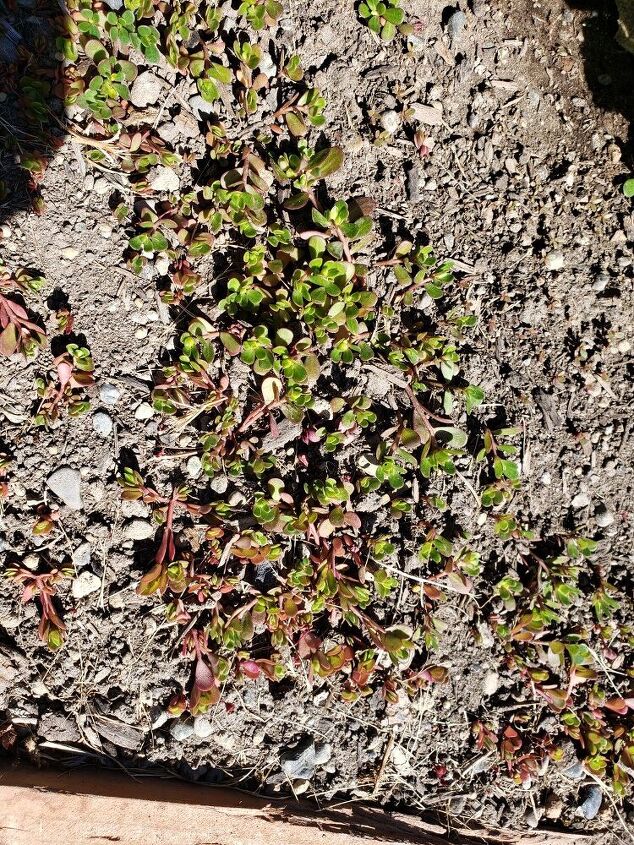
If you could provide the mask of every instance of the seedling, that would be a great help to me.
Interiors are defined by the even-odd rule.
[[[364,0],[359,4],[358,11],[361,20],[365,22],[369,29],[384,41],[389,42],[396,36],[397,32],[406,33],[405,14],[399,3],[399,0]]]
[[[5,570],[8,578],[23,586],[21,601],[26,603],[37,598],[40,609],[40,623],[38,629],[39,639],[53,651],[62,647],[66,630],[66,626],[56,610],[54,599],[57,593],[57,585],[63,580],[72,576],[72,569],[53,569],[48,573],[37,574],[25,568],[18,567]]]

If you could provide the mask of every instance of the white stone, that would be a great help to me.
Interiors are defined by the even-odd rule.
[[[154,415],[154,411],[152,407],[147,403],[143,402],[137,408],[135,412],[135,418],[138,420],[145,420],[149,419]]]
[[[395,134],[398,130],[401,124],[401,119],[398,113],[393,110],[387,110],[381,114],[380,121],[383,129],[391,135]]]
[[[148,181],[152,189],[156,191],[162,191],[175,192],[179,190],[180,186],[180,181],[178,175],[172,168],[164,166],[157,166],[153,171]]]
[[[100,401],[106,405],[114,405],[120,397],[121,393],[119,389],[114,385],[106,382],[101,385],[100,392]]]
[[[89,571],[83,571],[74,580],[72,586],[72,594],[75,599],[81,599],[99,590],[101,586],[101,581],[99,577]]]
[[[559,251],[551,251],[545,255],[544,260],[546,268],[551,271],[558,271],[564,268],[565,262],[564,255]]]
[[[95,431],[104,437],[107,437],[112,432],[113,426],[112,420],[108,414],[101,412],[96,412],[93,418],[93,427]]]

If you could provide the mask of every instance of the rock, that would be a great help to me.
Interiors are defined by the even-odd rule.
[[[96,412],[93,418],[93,429],[102,436],[107,437],[112,432],[113,424],[111,417],[107,414],[103,412]]]
[[[525,814],[524,819],[528,827],[535,829],[538,827],[541,813],[538,809],[537,813],[534,809],[530,808]]]
[[[592,290],[596,293],[602,293],[607,287],[610,283],[610,278],[607,273],[599,273],[599,274],[592,284]]]
[[[382,128],[391,135],[395,134],[401,126],[401,119],[398,113],[393,110],[387,110],[381,114],[380,121]]]
[[[452,45],[457,41],[458,41],[461,36],[466,24],[466,14],[460,10],[456,10],[449,19],[447,25],[447,31]]]
[[[69,246],[61,250],[61,254],[62,258],[69,260],[74,260],[79,254],[79,250],[73,247]]]
[[[116,404],[121,395],[121,391],[116,386],[106,382],[101,385],[99,396],[102,403],[110,406]]]
[[[599,527],[604,528],[608,527],[614,523],[615,519],[614,515],[608,510],[604,506],[600,506],[595,513],[595,518],[596,522]]]
[[[49,476],[46,483],[50,490],[65,504],[73,510],[81,510],[83,506],[80,489],[81,483],[81,476],[78,470],[67,467],[60,467]]]
[[[574,510],[579,510],[590,505],[591,500],[589,495],[584,492],[580,492],[573,498],[571,504]]]
[[[132,104],[140,108],[144,108],[157,102],[163,88],[163,83],[152,71],[147,71],[140,74],[133,83],[131,91],[131,100]]]
[[[427,125],[438,125],[442,124],[443,118],[443,113],[441,108],[436,107],[419,103],[414,103],[408,108],[411,112],[411,119],[419,123]]]
[[[170,729],[171,736],[178,742],[183,742],[195,733],[193,724],[186,722],[178,721],[173,723]]]
[[[189,105],[194,113],[196,114],[199,120],[203,120],[207,117],[216,113],[215,105],[206,101],[200,95],[196,95],[189,99]]]
[[[547,269],[551,271],[558,271],[564,268],[565,262],[564,255],[559,251],[551,251],[544,256],[544,263]]]
[[[200,459],[197,455],[193,455],[187,460],[186,470],[189,477],[195,479],[201,474],[202,470],[202,463]]]
[[[214,729],[210,720],[205,717],[199,716],[194,719],[193,731],[194,735],[201,739],[208,738],[213,733]]]
[[[212,490],[216,493],[220,495],[224,494],[228,488],[228,479],[226,475],[218,475],[210,480],[209,485]]]
[[[72,562],[76,569],[81,569],[90,565],[91,559],[91,544],[88,542],[84,542],[75,549],[72,554]]]
[[[74,579],[71,590],[72,594],[75,599],[80,599],[100,590],[101,586],[101,579],[89,571],[86,570],[80,573],[78,577]]]
[[[123,7],[123,0],[103,0],[110,9],[114,11],[117,11]]]
[[[179,190],[180,186],[180,181],[176,172],[171,168],[164,166],[158,166],[153,168],[148,177],[148,182],[151,188],[156,191],[162,191],[175,192]]]
[[[573,763],[565,768],[562,773],[565,777],[571,780],[580,780],[584,777],[585,773],[583,766],[581,762],[576,759]]]
[[[310,781],[305,779],[295,779],[292,783],[292,788],[295,795],[298,796],[304,793],[309,789],[310,785]]]
[[[264,51],[258,67],[258,70],[270,79],[274,78],[277,74],[277,68],[269,52]]]
[[[135,412],[135,418],[141,421],[150,419],[154,415],[154,411],[152,407],[147,403],[143,401],[137,408]]]
[[[317,765],[323,765],[329,761],[332,755],[331,746],[327,743],[319,742],[315,743],[312,737],[306,736],[292,749],[284,751],[280,756],[281,769],[289,780],[310,780],[314,774]]]
[[[601,809],[603,797],[601,789],[597,785],[592,785],[582,791],[583,802],[578,807],[578,811],[581,816],[587,820],[593,820],[597,815]]]
[[[124,535],[126,539],[137,541],[141,541],[153,537],[155,532],[154,526],[148,521],[141,519],[133,519],[124,526]]]
[[[482,684],[482,691],[484,696],[493,696],[498,689],[500,680],[498,673],[492,671],[488,671],[484,677]]]

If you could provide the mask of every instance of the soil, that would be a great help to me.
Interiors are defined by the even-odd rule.
[[[601,5],[560,2],[462,3],[467,23],[452,41],[448,34],[449,10],[443,2],[410,0],[407,8],[418,26],[407,53],[400,40],[383,47],[358,22],[351,3],[316,0],[307,6],[291,2],[279,36],[292,47],[329,101],[326,139],[345,148],[346,164],[329,182],[333,195],[369,195],[377,201],[376,222],[386,238],[418,232],[462,270],[466,296],[481,322],[468,357],[469,379],[485,388],[490,415],[523,427],[523,517],[546,533],[573,529],[600,540],[600,560],[613,584],[631,595],[634,422],[632,416],[632,253],[634,214],[620,187],[629,173],[629,126],[634,61],[610,42],[612,21]],[[74,765],[94,756],[136,771],[153,766],[189,779],[257,787],[274,799],[289,793],[281,762],[293,743],[311,737],[320,760],[304,788],[317,801],[374,800],[502,826],[534,827],[545,805],[562,801],[557,823],[620,842],[633,816],[627,801],[617,820],[608,795],[594,821],[584,821],[577,810],[593,781],[563,776],[563,767],[552,766],[523,790],[472,747],[470,724],[477,717],[499,718],[518,701],[486,625],[476,629],[466,602],[451,602],[443,612],[448,625],[434,661],[451,668],[448,684],[432,686],[409,706],[387,707],[377,696],[349,705],[311,686],[252,684],[229,690],[223,705],[195,724],[170,718],[164,710],[177,682],[187,681],[173,629],[161,621],[162,608],[133,592],[151,559],[152,539],[135,540],[129,522],[149,517],[145,505],[122,501],[116,478],[126,449],[159,478],[168,476],[176,460],[168,450],[156,454],[159,421],[147,404],[153,372],[171,334],[168,314],[159,300],[152,269],[141,278],[128,272],[121,257],[127,243],[108,204],[116,176],[90,168],[75,140],[68,139],[49,164],[42,186],[45,214],[17,211],[4,221],[0,255],[6,265],[38,267],[46,277],[49,303],[66,296],[93,355],[99,380],[91,412],[50,431],[29,428],[33,379],[45,360],[3,362],[0,374],[0,435],[14,455],[10,496],[0,517],[0,543],[8,557],[37,551],[71,562],[93,591],[79,599],[63,592],[69,627],[68,645],[53,657],[37,643],[35,605],[20,605],[18,591],[5,580],[0,588],[0,706],[30,741],[34,755]],[[35,506],[50,499],[45,479],[61,465],[80,469],[83,509],[62,508],[63,530],[53,541],[29,536]],[[424,128],[428,155],[418,156],[408,125],[377,146],[382,114],[406,103],[434,104],[442,116]],[[451,495],[464,501],[465,525],[476,518],[468,490],[455,488]],[[109,415],[114,429],[104,438],[92,426],[97,411]],[[116,403],[104,403],[103,384],[117,387]],[[362,372],[367,391],[387,391]],[[451,770],[448,780],[437,777],[439,764]],[[176,442],[182,452],[189,446],[185,435]],[[549,717],[537,707],[535,724]]]

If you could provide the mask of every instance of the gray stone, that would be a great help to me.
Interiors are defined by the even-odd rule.
[[[101,586],[101,579],[89,571],[85,570],[73,581],[72,588],[72,594],[75,599],[81,599],[99,590]]]
[[[186,469],[187,473],[190,478],[197,478],[201,474],[202,470],[202,463],[200,459],[197,455],[194,455],[189,458],[187,462]]]
[[[194,734],[194,728],[193,724],[187,722],[177,721],[171,725],[170,730],[171,735],[177,742],[183,742]]]
[[[91,544],[88,542],[83,542],[72,552],[72,563],[78,570],[90,565],[91,559]]]
[[[329,761],[332,755],[332,747],[327,743],[319,742],[315,743],[312,737],[306,736],[294,748],[285,750],[280,756],[281,768],[287,778],[293,781],[298,779],[303,780],[310,780],[314,774],[317,765],[323,765]]]
[[[81,485],[81,476],[78,470],[68,467],[60,467],[49,476],[46,483],[50,490],[65,504],[70,508],[74,510],[81,510],[83,506],[80,487]]]
[[[124,535],[126,539],[137,541],[148,539],[154,536],[155,530],[152,524],[146,520],[138,519],[133,519],[124,526]]]
[[[571,780],[580,780],[584,777],[585,773],[583,766],[581,762],[576,759],[573,763],[565,768],[562,773],[565,777]]]
[[[451,16],[447,24],[447,32],[452,43],[456,42],[461,36],[466,24],[466,14],[460,10],[456,10]]]
[[[601,789],[597,785],[593,785],[582,791],[583,802],[578,807],[579,814],[587,820],[591,820],[595,818],[601,809],[603,797]]]
[[[155,74],[150,71],[146,71],[138,76],[132,85],[131,94],[131,100],[132,104],[140,108],[144,108],[157,102],[163,88],[163,82]]]
[[[113,422],[110,416],[103,412],[96,412],[93,418],[93,427],[95,431],[103,437],[107,437],[112,432],[113,426]]]
[[[102,384],[99,395],[101,402],[106,405],[114,405],[120,397],[121,391],[114,385],[106,382]]]

